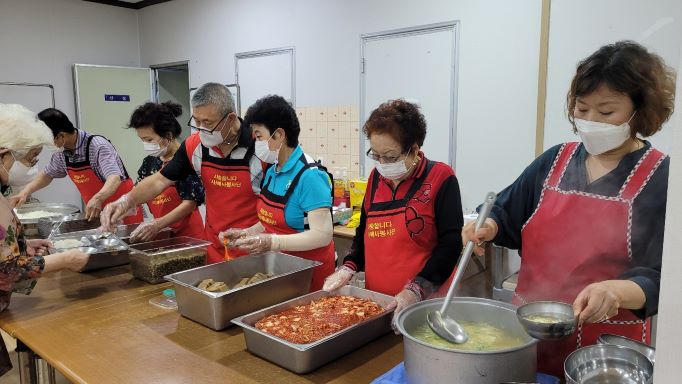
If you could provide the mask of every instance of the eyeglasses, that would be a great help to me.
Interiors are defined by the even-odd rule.
[[[188,122],[187,121],[187,126],[198,131],[202,131],[208,133],[213,133],[221,124],[227,117],[230,114],[228,113],[224,115],[212,129],[208,129],[198,126],[194,117],[190,115],[190,118]]]
[[[371,159],[375,161],[379,161],[383,160],[384,163],[394,163],[398,161],[402,157],[406,154],[401,154],[398,156],[390,157],[384,156],[380,156],[373,152],[371,148],[365,153]]]

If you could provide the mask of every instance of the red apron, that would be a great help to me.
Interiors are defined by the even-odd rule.
[[[180,205],[183,201],[178,193],[175,185],[167,188],[160,194],[152,200],[147,203],[150,211],[156,219],[160,218],[171,212]],[[173,231],[174,236],[185,236],[200,239],[204,239],[204,225],[200,213],[196,207],[190,214],[169,226]]]
[[[430,257],[435,243],[427,247],[420,245],[413,240],[408,229],[411,211],[407,209],[407,204],[421,187],[433,165],[432,161],[428,161],[422,174],[415,180],[403,199],[380,202],[375,202],[375,194],[380,181],[379,175],[375,172],[372,176],[366,220],[366,226],[364,235],[365,269],[365,280],[366,288],[375,291],[394,296],[400,292],[408,282],[412,281],[423,268]]]
[[[286,235],[299,233],[296,229],[292,228],[286,223],[285,214],[285,208],[291,195],[297,186],[303,173],[312,166],[310,165],[303,154],[300,159],[305,165],[294,178],[288,188],[284,196],[280,196],[273,193],[268,189],[270,179],[265,183],[261,189],[257,205],[258,217],[261,223],[265,228],[267,233],[271,233],[279,235]],[[322,288],[325,278],[334,272],[335,268],[335,250],[333,240],[328,245],[323,247],[306,251],[291,251],[283,250],[283,252],[306,259],[318,261],[323,264],[314,269],[313,275],[310,288],[311,292],[320,290]]]
[[[220,232],[230,228],[247,228],[257,223],[256,208],[257,197],[252,188],[250,168],[250,160],[254,153],[253,145],[248,149],[247,153],[243,159],[220,159],[220,164],[216,164],[209,159],[209,149],[202,145],[201,178],[205,189],[206,209],[205,239],[213,243],[208,249],[207,263],[216,263],[224,260],[224,246],[218,238]],[[247,255],[246,253],[235,249],[230,249],[230,257]],[[193,148],[186,148],[188,156],[192,156]],[[198,134],[194,139],[199,140]]]
[[[84,202],[87,204],[94,195],[100,191],[105,184],[105,181],[100,179],[94,171],[90,162],[89,152],[92,139],[99,135],[90,135],[87,139],[85,151],[86,157],[84,161],[76,162],[69,161],[69,157],[65,156],[65,161],[68,175],[79,191]],[[119,198],[133,189],[134,185],[127,173],[124,166],[124,171],[126,179],[122,181],[115,193],[103,202],[103,207]],[[143,218],[141,210],[137,208],[137,214],[124,218],[124,224],[134,224],[142,222]]]
[[[572,190],[566,191],[559,188],[564,172],[580,143],[567,143],[560,150],[544,184],[540,200],[534,213],[522,229],[522,239],[523,249],[518,284],[514,299],[515,304],[544,300],[560,301],[572,304],[580,291],[593,282],[615,279],[630,266],[631,256],[632,203],[665,156],[655,149],[650,149],[642,158],[626,180],[617,197],[608,197]],[[538,346],[538,371],[563,378],[563,361],[573,351],[582,346],[594,344],[601,333],[618,334],[648,343],[651,335],[647,332],[650,321],[638,319],[630,310],[621,310],[617,316],[603,322],[583,325],[575,334],[559,341],[541,341]]]

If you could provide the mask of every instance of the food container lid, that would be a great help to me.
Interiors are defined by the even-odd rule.
[[[207,241],[188,237],[174,237],[172,238],[159,240],[131,245],[130,248],[140,254],[151,256],[156,256],[174,252],[182,251],[200,248],[207,248],[211,243]]]

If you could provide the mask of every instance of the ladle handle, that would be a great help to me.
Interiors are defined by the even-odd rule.
[[[476,243],[469,239],[456,267],[456,271],[440,310],[440,314],[444,314],[453,296],[455,289],[461,281]],[[476,233],[481,228],[488,217],[497,195],[493,192],[489,192],[486,196],[485,200],[479,212],[475,228]]]

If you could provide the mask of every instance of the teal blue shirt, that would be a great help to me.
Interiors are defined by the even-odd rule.
[[[285,206],[285,219],[288,226],[300,232],[304,231],[304,221],[305,213],[321,208],[330,208],[332,204],[331,193],[332,189],[331,182],[326,172],[317,168],[310,168],[304,172]],[[276,171],[276,165],[271,166],[266,172],[263,185],[268,184],[267,189],[272,193],[279,196],[284,196],[295,177],[304,166],[300,160],[303,150],[298,145],[279,171]],[[312,163],[313,159],[306,155],[308,162]]]

